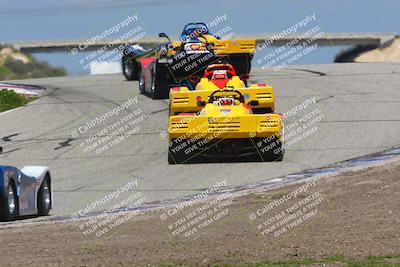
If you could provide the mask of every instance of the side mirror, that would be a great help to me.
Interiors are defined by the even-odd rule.
[[[206,103],[205,101],[198,101],[197,104],[197,106],[202,107],[203,107],[207,104]]]
[[[171,42],[170,38],[169,37],[166,33],[162,32],[160,34],[159,32],[159,37],[162,38],[163,38],[163,37],[168,39],[169,42]]]
[[[249,101],[248,104],[250,106],[258,106],[259,105],[259,101],[257,100],[251,100],[253,101]]]

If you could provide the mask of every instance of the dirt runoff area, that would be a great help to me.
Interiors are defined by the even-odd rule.
[[[283,261],[283,266],[290,266],[296,260],[331,258],[330,262],[324,266],[343,266],[342,257],[349,257],[356,260],[372,256],[387,256],[391,266],[400,266],[400,161],[357,171],[346,172],[338,175],[276,189],[272,191],[253,193],[247,196],[235,197],[230,194],[223,194],[216,198],[189,206],[181,205],[171,209],[129,216],[129,220],[120,220],[114,217],[108,232],[102,231],[106,228],[97,221],[75,222],[0,228],[0,266],[179,266],[227,266],[247,264],[254,266],[269,266],[266,261]],[[94,225],[98,226],[94,232],[86,231]],[[323,266],[318,263],[311,266]]]

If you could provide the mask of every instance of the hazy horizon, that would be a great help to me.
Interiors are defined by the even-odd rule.
[[[170,35],[178,35],[186,23],[191,22],[204,21],[216,14],[226,14],[229,20],[229,24],[237,35],[244,34],[272,32],[280,32],[306,14],[315,14],[317,23],[321,26],[323,32],[346,32],[395,33],[399,32],[398,28],[400,20],[398,14],[400,2],[393,0],[374,1],[314,0],[309,1],[301,0],[295,2],[287,0],[272,1],[251,0],[247,1],[231,0],[220,0],[216,6],[215,1],[205,0],[201,2],[190,0],[173,0],[169,1],[155,0],[139,0],[135,1],[119,0],[90,0],[86,1],[74,0],[61,0],[56,2],[48,0],[40,0],[33,2],[28,2],[20,0],[1,0],[0,20],[1,26],[0,42],[39,40],[52,40],[85,39],[106,28],[132,10],[136,12],[147,36],[155,36],[160,32],[165,32]],[[78,74],[83,72],[77,69],[71,56],[67,53],[34,53],[36,58],[47,61],[54,65],[63,66],[72,74]],[[319,56],[309,59],[306,63],[331,63],[335,54],[343,47],[333,47],[329,48],[319,48]]]

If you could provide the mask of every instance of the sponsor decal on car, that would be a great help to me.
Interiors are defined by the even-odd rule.
[[[220,113],[223,114],[228,114],[232,111],[229,109],[220,109]]]

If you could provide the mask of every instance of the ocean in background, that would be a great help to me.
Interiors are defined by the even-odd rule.
[[[320,0],[277,0],[272,1],[250,0],[246,1],[236,0],[222,0],[217,2],[209,0],[198,1],[188,0],[139,0],[135,1],[117,0],[61,0],[57,1],[45,0],[30,1],[20,0],[2,0],[0,14],[0,43],[18,41],[41,40],[84,40],[102,32],[122,19],[128,14],[137,14],[139,22],[147,36],[155,36],[162,31],[175,36],[181,32],[183,26],[189,22],[206,21],[212,21],[216,18],[225,16],[226,20],[218,27],[229,27],[236,35],[272,32],[280,32],[290,27],[307,16],[315,15],[315,24],[319,26],[323,32],[331,33],[346,32],[354,33],[362,32],[390,34],[399,32],[400,18],[398,14],[400,2],[395,0],[370,1]],[[82,68],[77,59],[69,53],[33,53],[34,58],[46,61],[55,66],[63,66],[72,75],[88,74],[90,70]],[[308,55],[296,60],[293,64],[311,64],[332,63],[336,54],[345,47],[341,46],[320,47]],[[276,48],[267,48],[262,53],[268,53]],[[306,32],[306,27],[297,32]],[[85,53],[81,53],[79,57],[86,57]],[[256,58],[262,56],[257,52]]]

